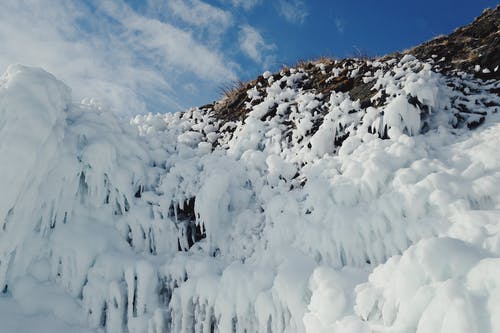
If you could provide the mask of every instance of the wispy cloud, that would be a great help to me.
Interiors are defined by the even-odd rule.
[[[237,7],[241,7],[246,10],[250,10],[251,9],[257,5],[261,3],[261,0],[223,0],[223,2],[230,2],[233,6]]]
[[[334,19],[335,26],[337,30],[338,33],[343,34],[345,30],[345,21],[342,19],[337,17],[337,18]]]
[[[226,66],[222,54],[205,46],[196,40],[190,32],[178,28],[169,23],[139,15],[124,4],[118,5],[114,2],[108,2],[100,8],[108,15],[119,23],[122,30],[122,34],[128,45],[134,49],[137,53],[141,53],[156,65],[166,69],[188,71],[200,78],[217,81],[223,78],[235,79],[235,74]]]
[[[75,98],[93,97],[121,112],[127,114],[149,110],[166,112],[180,109],[189,106],[185,95],[196,91],[188,83],[195,82],[198,90],[236,79],[235,64],[225,57],[219,49],[215,49],[198,39],[191,30],[178,27],[154,17],[139,13],[120,0],[108,1],[91,0],[87,2],[59,0],[7,0],[2,2],[0,14],[0,73],[11,63],[20,63],[42,67],[59,77],[73,88]],[[188,2],[192,7],[208,9],[198,0]],[[211,13],[212,17],[226,18],[225,14],[214,9]]]
[[[296,24],[302,24],[305,20],[309,13],[306,5],[304,1],[300,0],[277,0],[277,7],[278,13],[288,21],[288,22]]]
[[[273,44],[267,44],[259,31],[249,25],[245,25],[240,28],[240,32],[239,37],[240,47],[244,54],[245,54],[253,60],[266,66],[266,61],[269,60],[269,52],[275,49],[277,47]]]
[[[191,25],[204,27],[210,30],[217,30],[221,32],[225,31],[228,27],[232,25],[233,21],[231,13],[206,3],[199,0],[171,0],[164,2],[166,6],[173,14],[177,16],[185,22]]]

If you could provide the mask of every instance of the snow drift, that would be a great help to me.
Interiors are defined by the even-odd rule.
[[[91,100],[73,104],[69,87],[41,69],[12,65],[0,79],[0,287],[6,297],[14,298],[27,313],[51,313],[70,324],[116,332],[491,332],[499,331],[500,283],[498,276],[500,248],[500,115],[499,80],[484,80],[466,72],[441,73],[435,59],[420,60],[410,55],[378,59],[319,62],[262,75],[233,102],[230,96],[216,104],[173,114],[138,116],[126,123]],[[236,103],[242,112],[236,115],[220,113],[223,108]],[[353,83],[369,97],[354,98]],[[331,91],[321,91],[315,75],[319,75]]]

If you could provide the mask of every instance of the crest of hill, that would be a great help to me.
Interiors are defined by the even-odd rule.
[[[484,80],[500,78],[500,71],[495,71],[500,65],[500,5],[493,9],[487,9],[477,18],[470,24],[459,28],[449,35],[445,36],[439,36],[423,44],[404,52],[413,55],[422,60],[434,58],[441,59],[437,68],[447,73],[452,73],[458,70],[467,71]],[[482,70],[478,70],[476,66],[480,66]]]
[[[373,97],[377,95],[373,80],[366,82],[368,77],[376,70],[372,64],[380,62],[387,65],[389,70],[406,55],[411,55],[423,62],[431,64],[433,71],[449,77],[470,74],[474,79],[489,80],[498,80],[500,76],[500,5],[493,9],[487,9],[470,24],[456,29],[453,33],[443,36],[439,36],[429,41],[403,52],[397,52],[378,58],[348,58],[340,60],[324,57],[309,61],[302,61],[291,67],[284,67],[280,72],[271,74],[267,73],[266,78],[262,75],[249,82],[239,82],[224,90],[223,98],[216,102],[202,106],[200,110],[206,110],[216,118],[225,122],[245,119],[249,109],[247,103],[254,103],[246,92],[256,87],[259,92],[270,86],[269,75],[273,82],[290,75],[291,72],[300,71],[305,73],[305,79],[297,81],[295,88],[305,92],[311,92],[322,95],[325,101],[334,92],[348,93],[353,101],[359,100],[362,109],[372,106],[379,106],[384,104],[385,98],[374,100]],[[492,90],[493,93],[500,94],[499,90]],[[335,77],[331,75],[332,71],[336,72]]]

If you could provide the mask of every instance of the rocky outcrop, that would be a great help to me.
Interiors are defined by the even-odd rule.
[[[475,76],[484,80],[494,79],[496,80],[500,79],[500,5],[493,9],[487,9],[470,24],[463,27],[458,28],[452,33],[446,36],[439,36],[423,44],[406,51],[405,54],[411,54],[424,61],[428,60],[433,62],[436,69],[442,71],[447,74],[452,74],[458,71],[463,71],[474,74]]]

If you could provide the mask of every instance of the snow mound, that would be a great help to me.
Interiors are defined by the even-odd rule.
[[[498,295],[500,283],[498,276],[500,259],[488,257],[492,255],[468,243],[450,238],[436,238],[422,241],[411,247],[401,255],[389,259],[387,263],[377,267],[369,277],[369,281],[356,287],[356,312],[363,320],[368,322],[374,331],[421,332],[495,332],[500,329],[499,311],[500,299]]]
[[[220,103],[173,114],[137,116],[126,123],[90,100],[75,104],[67,87],[44,70],[12,65],[0,81],[0,184],[5,190],[0,196],[0,289],[29,313],[54,315],[68,323],[111,332],[396,332],[497,332],[498,324],[497,259],[500,254],[500,165],[496,157],[500,155],[499,81],[483,81],[463,72],[445,76],[428,63],[406,56],[372,61],[352,60],[286,69],[280,73],[265,73],[250,87]],[[229,104],[243,108],[227,115]],[[315,85],[319,77],[329,89]]]
[[[56,154],[57,144],[61,138],[65,114],[71,98],[69,88],[59,81],[41,70],[30,70],[22,66],[10,66],[7,71],[0,79],[0,99],[2,103],[0,109],[1,124],[0,133],[0,140],[5,143],[1,145],[2,167],[2,176],[0,182],[2,188],[11,190],[3,192],[0,202],[0,216],[6,217],[21,193],[34,180],[30,179],[30,175],[39,164],[39,159],[49,160]],[[33,109],[39,110],[33,118]]]

